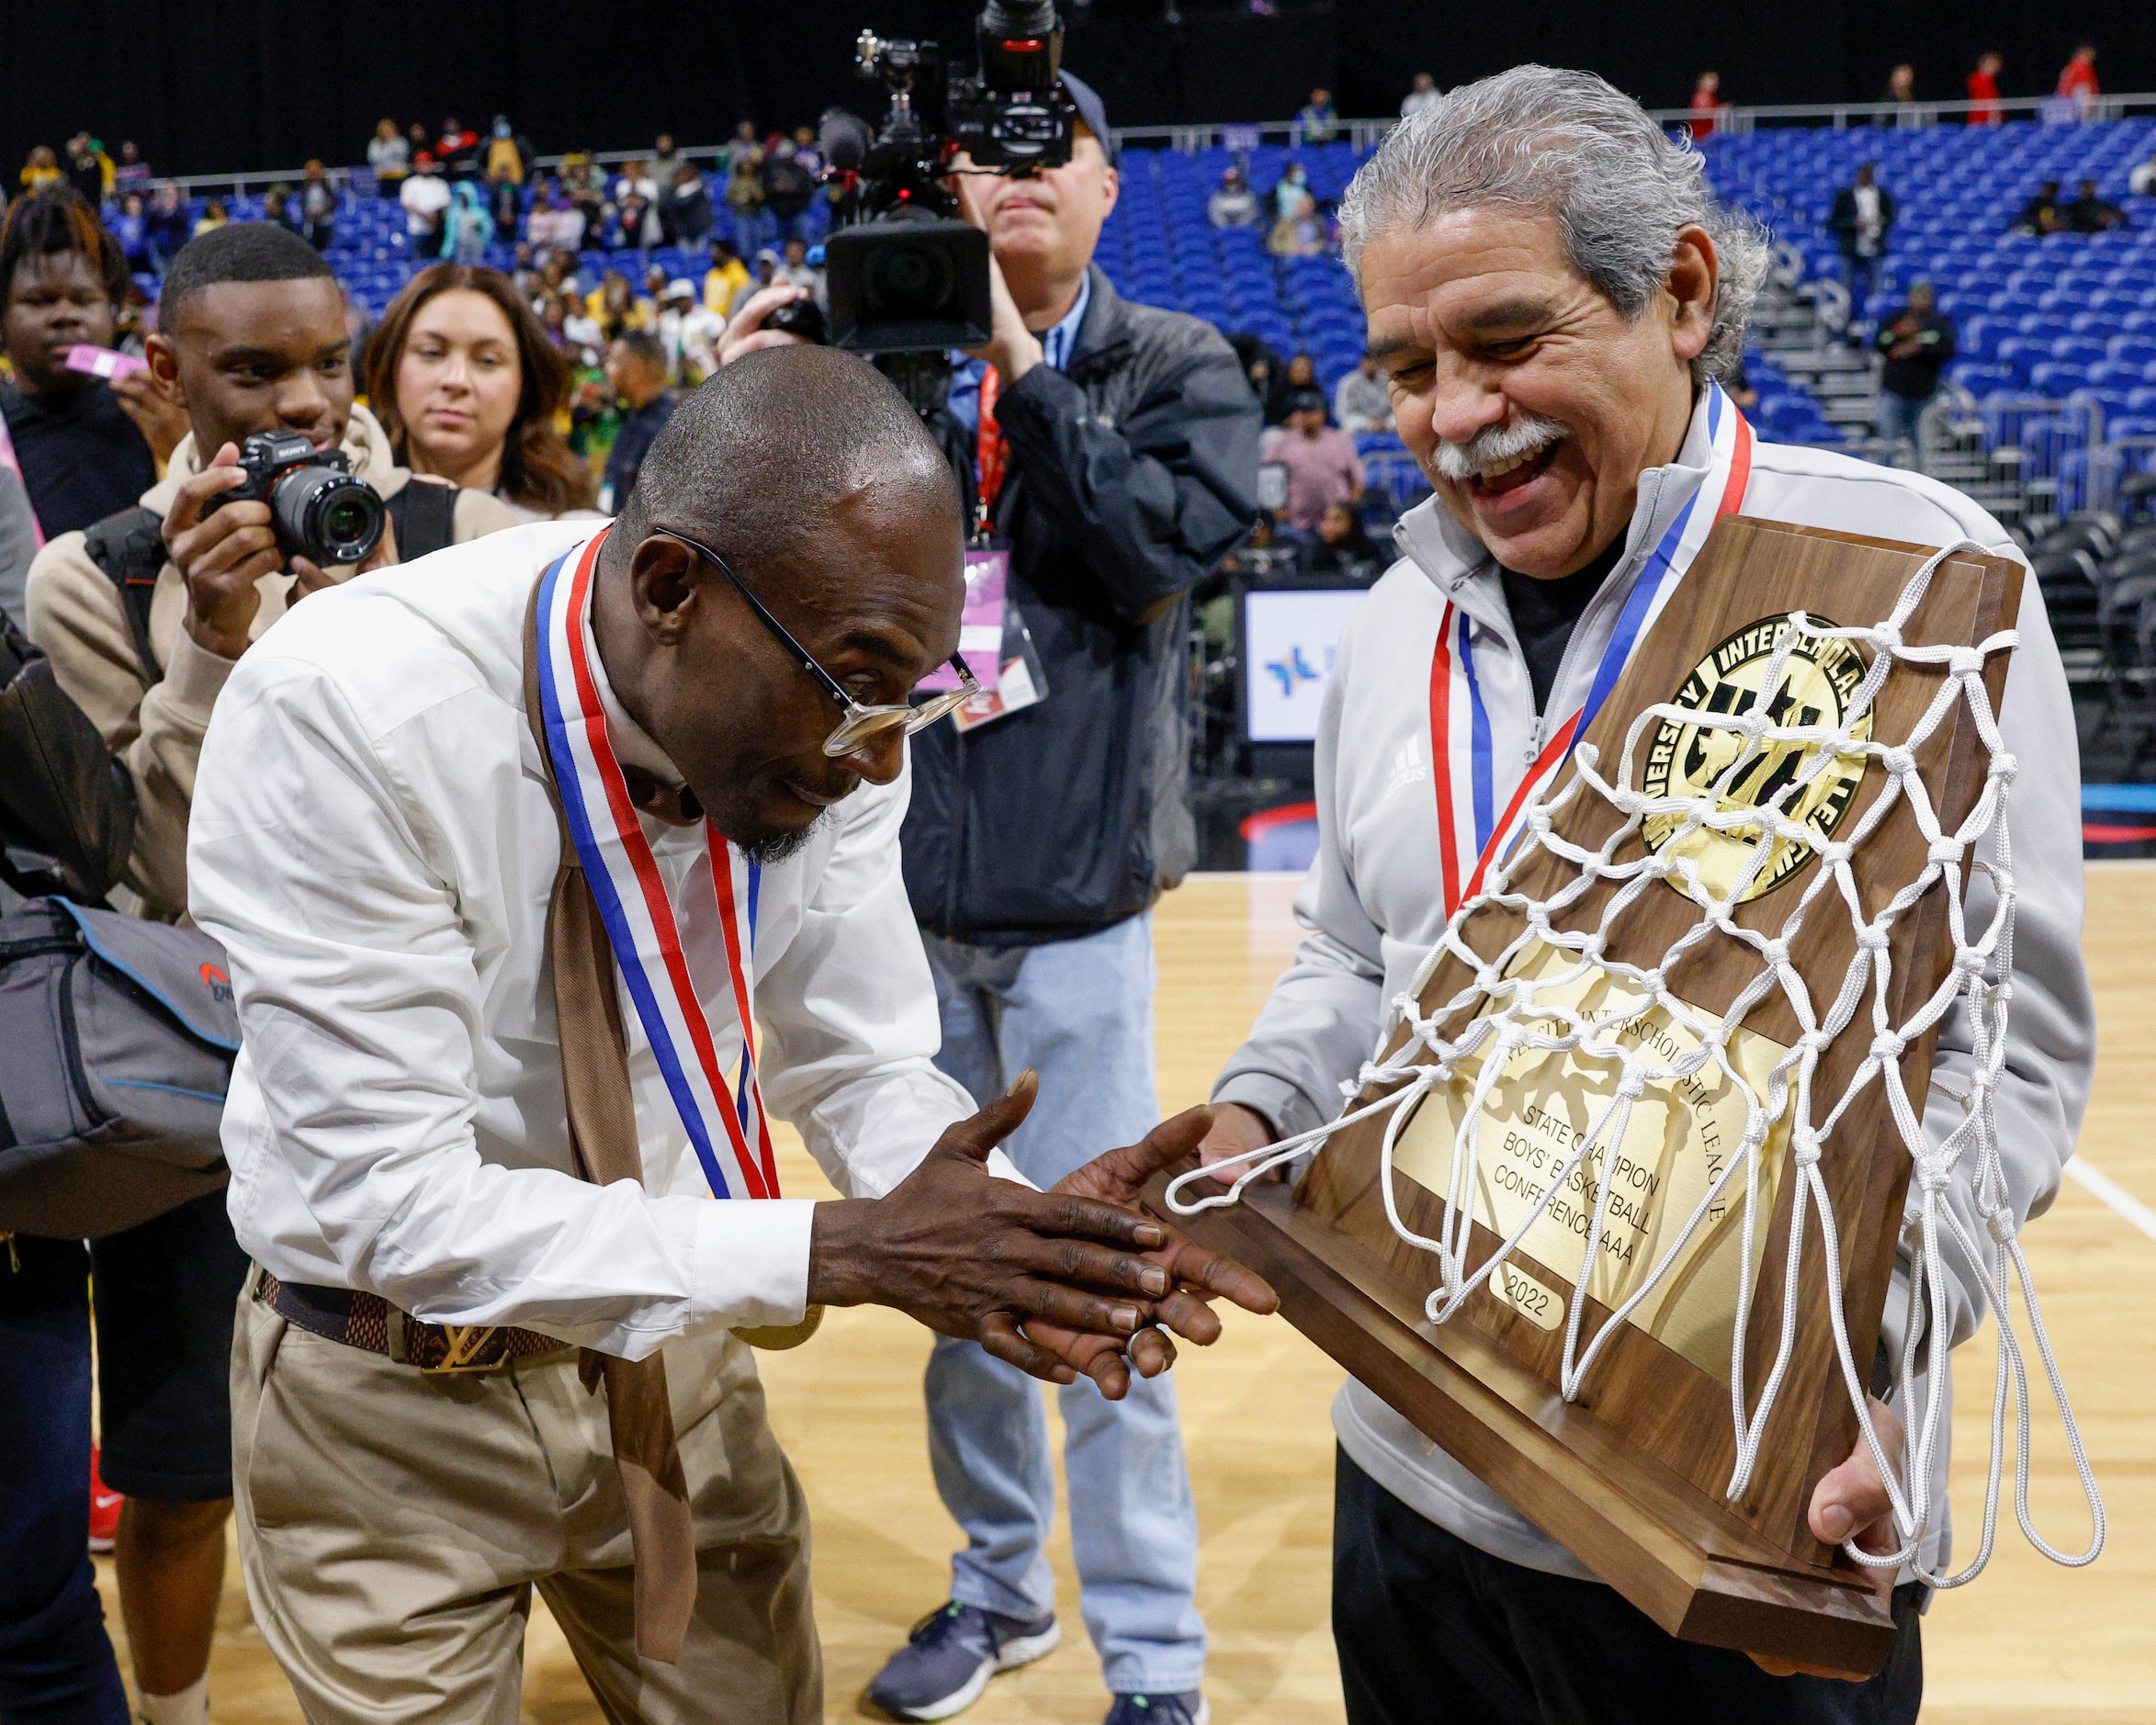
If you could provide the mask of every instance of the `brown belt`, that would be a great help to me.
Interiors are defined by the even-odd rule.
[[[418,1321],[373,1293],[316,1285],[285,1284],[264,1269],[255,1297],[292,1325],[316,1335],[380,1355],[432,1374],[491,1371],[514,1359],[568,1349],[572,1344],[533,1331],[507,1326],[448,1325]]]

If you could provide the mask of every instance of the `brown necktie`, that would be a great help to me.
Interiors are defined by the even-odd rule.
[[[641,1183],[642,1168],[611,946],[565,823],[560,835],[561,856],[548,910],[547,932],[570,1131],[579,1173],[602,1186],[626,1179]],[[613,1449],[625,1497],[634,1555],[634,1605],[639,1655],[671,1664],[678,1659],[695,1602],[698,1574],[686,1483],[671,1412],[663,1359],[657,1352],[634,1362],[585,1349],[579,1364],[587,1389],[604,1380]],[[538,588],[536,583],[524,629],[524,688],[528,718],[550,792],[554,785],[539,695],[536,648]]]

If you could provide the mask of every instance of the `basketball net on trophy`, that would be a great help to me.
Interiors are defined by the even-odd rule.
[[[1166,1189],[1169,1207],[1185,1216],[1236,1202],[1252,1182],[1360,1122],[1383,1120],[1379,1185],[1393,1234],[1438,1259],[1427,1317],[1441,1326],[1482,1290],[1563,1335],[1555,1383],[1571,1404],[1621,1325],[1652,1324],[1671,1286],[1717,1273],[1731,1279],[1734,1321],[1710,1336],[1660,1337],[1698,1362],[1727,1366],[1735,1459],[1725,1491],[1733,1504],[1745,1494],[1800,1334],[1800,1267],[1812,1226],[1827,1265],[1842,1263],[1842,1235],[1820,1162],[1868,1088],[1880,1086],[1917,1189],[1899,1381],[1911,1396],[1902,1455],[1890,1458],[1873,1423],[1836,1274],[1823,1277],[1839,1372],[1864,1440],[1887,1483],[1899,1545],[1884,1554],[1842,1547],[1854,1562],[1956,1588],[1983,1570],[1994,1543],[2010,1397],[2015,1416],[2015,1512],[2030,1543],[2061,1565],[2089,1564],[2104,1543],[2104,1512],[2019,1241],[1998,1146],[1994,1103],[2005,1056],[2016,901],[2007,805],[2016,767],[1997,729],[1986,668],[2018,643],[2012,629],[1967,644],[1913,644],[1903,635],[1942,562],[1981,547],[1964,542],[1928,558],[1876,627],[1835,626],[1799,608],[1721,643],[1673,701],[1642,706],[1630,721],[1613,775],[1586,741],[1528,804],[1523,828],[1454,914],[1409,987],[1391,1000],[1378,1051],[1344,1091],[1351,1106],[1327,1126],[1184,1173]],[[1966,1568],[1934,1573],[1922,1555],[1942,1510],[1931,1494],[1950,1328],[1946,1272],[1952,1253],[1978,1273],[1999,1333],[1982,1540]],[[1596,1244],[1622,1232],[1631,1195],[1658,1178],[1627,1148],[1654,1097],[1673,1097],[1676,1129],[1742,1119],[1733,1151],[1708,1156],[1696,1197],[1630,1266],[1602,1266]],[[2070,1555],[2043,1539],[2029,1512],[2031,1351],[2054,1398],[2094,1525],[2087,1549]],[[1903,1076],[1903,1051],[1938,1027],[1964,1001],[1969,1080],[1957,1125],[1934,1145]],[[1787,1227],[1775,1358],[1747,1405],[1745,1349],[1778,1178],[1799,1182]],[[1911,1012],[1894,1019],[1896,930],[1942,885],[1953,962]],[[1917,763],[1925,743],[1958,716],[1987,759],[1972,807],[1947,831]],[[1587,1099],[1552,1137],[1484,1144],[1492,1098],[1535,1085]],[[1922,870],[1900,884],[1859,883],[1853,862],[1897,809],[1922,833]],[[1650,964],[1615,956],[1616,937],[1674,889],[1699,913]],[[1404,1133],[1430,1105],[1414,1176],[1446,1201],[1434,1235],[1403,1218],[1394,1178]],[[1790,956],[1810,928],[1846,916],[1855,948],[1839,977],[1800,974]],[[1670,978],[1704,960],[1739,974],[1732,1004],[1719,1016],[1679,998]],[[1522,1247],[1547,1265],[1552,1230],[1577,1238],[1584,1263],[1563,1300],[1514,1261]],[[1881,693],[1920,672],[1936,683],[1900,738],[1879,735]],[[1778,925],[1743,927],[1734,914],[1816,857],[1819,862]],[[1555,829],[1598,799],[1620,818],[1597,845],[1572,842]],[[1745,1027],[1778,991],[1801,1033],[1786,1050]],[[1869,1043],[1845,1086],[1814,1084],[1823,1058],[1846,1037]],[[1868,770],[1885,781],[1845,836],[1834,836]],[[1478,949],[1471,924],[1496,907],[1517,934]],[[1470,975],[1450,998],[1426,1004],[1424,992],[1449,959]],[[1713,674],[1747,655],[1763,665],[1750,696]],[[1965,1168],[1981,1225],[1973,1230],[1947,1199]],[[1969,889],[1981,877],[1995,902],[1972,929]],[[1472,1262],[1473,1223],[1501,1243]],[[2028,1344],[2013,1328],[2015,1286],[2026,1309]],[[1727,1242],[1716,1269],[1701,1254],[1710,1237]],[[1537,896],[1514,885],[1531,869],[1547,890]],[[1226,1191],[1190,1192],[1207,1178],[1234,1180]],[[1608,1314],[1589,1332],[1589,1294]]]

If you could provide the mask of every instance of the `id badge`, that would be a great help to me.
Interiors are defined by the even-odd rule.
[[[966,593],[961,626],[959,654],[984,691],[963,704],[953,716],[958,729],[965,732],[1040,702],[1047,690],[1038,654],[1009,591],[1010,550],[1005,545],[970,547],[965,553]],[[956,688],[956,672],[943,665],[917,686],[927,692]]]

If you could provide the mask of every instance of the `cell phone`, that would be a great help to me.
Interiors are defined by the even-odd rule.
[[[67,350],[63,361],[65,367],[109,380],[115,380],[148,366],[143,358],[116,350],[87,344],[75,344]]]

